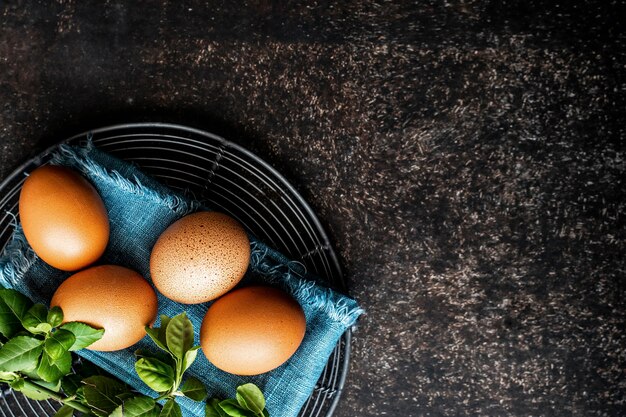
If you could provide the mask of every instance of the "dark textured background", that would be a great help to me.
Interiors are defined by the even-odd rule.
[[[368,311],[355,334],[352,367],[336,416],[574,415],[579,416],[626,416],[626,300],[624,194],[626,119],[626,39],[623,28],[624,3],[613,1],[583,2],[454,0],[410,2],[366,1],[275,2],[262,0],[235,6],[228,2],[78,2],[0,2],[0,178],[5,176],[31,154],[71,134],[107,124],[132,121],[162,121],[184,123],[218,133],[255,151],[286,175],[311,204],[334,239],[353,294]]]

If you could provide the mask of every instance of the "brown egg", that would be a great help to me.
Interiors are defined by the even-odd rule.
[[[158,239],[151,253],[150,262],[151,277],[158,290],[167,297],[180,303],[191,304],[202,303],[216,298],[230,290],[241,280],[247,269],[250,257],[250,242],[244,229],[236,220],[224,214],[216,212],[199,212],[185,216],[168,227]]]
[[[32,172],[23,184],[19,201],[19,214],[25,237],[37,255],[45,262],[56,268],[68,271],[78,270],[96,261],[103,253],[107,245],[109,237],[109,222],[107,212],[101,198],[93,186],[76,172],[64,167],[48,165],[37,168]]]
[[[242,288],[229,293],[215,301],[208,310],[202,324],[200,338],[203,351],[208,360],[221,370],[238,375],[255,375],[270,371],[287,361],[297,350],[305,335],[306,323],[303,311],[298,303],[283,291],[269,287],[256,286]]]
[[[152,287],[139,273],[124,267],[112,265],[105,265],[92,267],[72,275],[60,285],[53,297],[50,306],[60,306],[64,314],[64,322],[77,321],[83,322],[97,328],[105,328],[104,337],[87,348],[91,350],[106,351],[112,351],[126,348],[136,343],[145,336],[145,326],[149,326],[154,322],[157,312],[157,297]]]

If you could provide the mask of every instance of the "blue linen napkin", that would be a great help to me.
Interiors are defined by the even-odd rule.
[[[315,282],[311,276],[305,273],[301,265],[288,259],[251,236],[251,263],[243,282],[257,282],[278,286],[292,295],[300,304],[305,312],[307,328],[303,343],[289,361],[271,372],[251,377],[242,377],[223,372],[212,365],[201,352],[188,373],[204,381],[211,396],[234,397],[236,386],[251,381],[262,389],[266,397],[268,410],[272,417],[295,417],[311,393],[332,351],[343,332],[355,322],[362,311],[355,301]],[[116,264],[134,269],[150,281],[149,264],[150,252],[159,235],[173,222],[185,215],[203,208],[199,203],[173,192],[132,165],[103,152],[90,143],[84,147],[59,146],[52,159],[52,163],[71,167],[79,172],[93,184],[101,196],[108,211],[111,229],[109,246],[98,264]],[[47,265],[36,256],[26,241],[21,229],[17,227],[11,240],[0,257],[0,286],[16,289],[35,301],[48,305],[56,289],[70,274]],[[130,348],[114,352],[79,351],[79,355],[116,376],[144,394],[156,396],[138,377],[134,370],[134,351],[140,348],[156,349],[147,337]],[[202,320],[210,303],[195,305],[183,305],[168,299],[158,293],[159,313],[172,316],[186,310],[196,330],[195,339],[199,343],[198,334]],[[179,400],[185,417],[204,417],[203,404],[184,398]]]

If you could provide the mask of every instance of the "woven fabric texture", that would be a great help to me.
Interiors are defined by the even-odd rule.
[[[306,273],[300,264],[291,262],[282,255],[251,236],[252,255],[249,269],[242,283],[263,283],[284,289],[299,302],[305,313],[307,324],[306,335],[299,349],[287,363],[268,373],[252,377],[240,377],[217,370],[201,353],[188,372],[205,382],[211,396],[228,397],[234,396],[236,386],[248,382],[256,383],[263,391],[267,400],[267,407],[272,417],[295,417],[311,393],[335,345],[343,332],[354,323],[362,311],[355,301],[315,282],[315,278]],[[98,264],[116,264],[134,269],[150,281],[149,262],[150,252],[159,235],[172,223],[188,213],[206,209],[197,202],[175,193],[142,172],[135,166],[106,154],[90,144],[84,147],[60,146],[53,156],[52,163],[72,167],[89,180],[101,195],[109,214],[111,230],[109,246]],[[30,297],[33,301],[48,304],[55,290],[71,274],[53,268],[38,259],[17,227],[11,240],[0,258],[0,286],[16,289]],[[134,370],[134,351],[140,348],[156,349],[148,337],[126,350],[105,353],[82,350],[79,355],[108,371],[141,392],[152,396],[156,396],[137,376]],[[196,329],[196,342],[203,317],[210,303],[194,305],[184,305],[171,301],[158,293],[159,313],[172,316],[186,310]],[[179,400],[185,417],[204,416],[203,404],[183,398]]]

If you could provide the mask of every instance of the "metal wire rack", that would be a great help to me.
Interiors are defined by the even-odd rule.
[[[299,260],[313,273],[326,280],[328,285],[345,292],[346,287],[336,255],[324,230],[310,207],[291,185],[273,168],[251,152],[216,135],[184,126],[158,123],[142,123],[110,126],[68,138],[65,143],[81,144],[90,135],[95,145],[106,152],[133,163],[173,189],[187,193],[211,207],[229,214],[236,218],[249,230],[263,241],[295,260]],[[312,394],[300,412],[299,417],[328,417],[332,415],[340,397],[348,370],[351,334],[348,329],[336,346]],[[0,249],[4,248],[12,233],[12,217],[17,215],[19,194],[26,173],[48,162],[54,146],[19,167],[0,184]],[[32,401],[4,386],[0,386],[0,417],[52,417],[59,405],[49,401]]]

